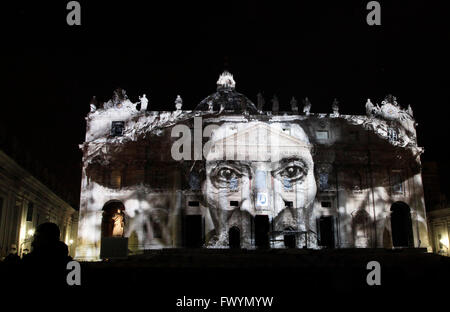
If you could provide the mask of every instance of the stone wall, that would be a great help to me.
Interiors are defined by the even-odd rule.
[[[77,226],[78,222],[78,212],[30,174],[4,153],[0,150],[0,253],[0,258],[7,255],[12,244],[16,245],[19,254],[31,251],[31,244],[34,231],[38,225],[44,222],[54,222],[59,226],[61,233],[61,240],[69,246],[70,255],[74,257],[78,230]]]
[[[109,201],[120,201],[125,207],[125,226],[124,235],[129,237],[131,253],[146,249],[183,246],[183,221],[186,215],[201,215],[203,220],[203,237],[206,246],[227,247],[229,227],[236,226],[240,229],[242,247],[254,248],[253,218],[258,215],[268,215],[274,235],[272,247],[282,247],[283,231],[289,227],[297,231],[297,247],[305,246],[303,232],[309,232],[309,247],[320,248],[320,230],[317,225],[321,217],[331,216],[334,228],[334,246],[339,248],[360,247],[392,247],[391,219],[392,205],[399,202],[407,205],[410,209],[413,240],[411,247],[429,247],[419,159],[422,150],[416,145],[414,124],[412,120],[392,121],[363,116],[312,114],[307,116],[288,113],[273,114],[269,112],[255,115],[226,113],[178,111],[174,112],[136,112],[122,116],[116,112],[111,118],[124,120],[123,135],[111,136],[106,112],[94,112],[88,118],[88,132],[83,146],[84,160],[80,214],[78,258],[92,260],[98,259],[101,237],[102,210]],[[175,161],[171,153],[173,145],[181,138],[172,132],[176,125],[185,125],[190,131],[191,158]],[[196,117],[201,119],[201,130],[210,125],[218,127],[210,137],[201,137],[202,147],[209,140],[213,143],[200,160],[194,160]],[[248,168],[250,173],[239,172],[235,182],[230,169],[230,179],[219,185],[211,178],[219,160],[226,165],[233,164],[232,170]],[[288,180],[286,174],[277,171],[283,161],[295,159],[300,167],[305,177]],[[265,190],[255,188],[257,172],[265,172]],[[269,207],[258,206],[258,193],[268,197]],[[103,126],[91,126],[97,119],[97,113]],[[214,158],[223,147],[223,159]],[[278,144],[276,148],[271,148],[274,141]]]

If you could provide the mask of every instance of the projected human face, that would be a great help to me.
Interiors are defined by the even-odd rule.
[[[312,206],[316,192],[316,184],[314,176],[314,169],[308,137],[299,125],[289,125],[289,131],[284,124],[272,124],[254,123],[252,124],[225,124],[215,131],[211,139],[214,146],[206,157],[206,179],[202,186],[204,195],[218,239],[222,239],[224,244],[229,244],[225,240],[229,229],[233,226],[239,227],[242,233],[251,231],[251,216],[260,215],[268,215],[273,222],[275,231],[283,230],[289,227],[301,231],[312,228]],[[232,153],[240,156],[230,160],[229,146],[233,147]]]

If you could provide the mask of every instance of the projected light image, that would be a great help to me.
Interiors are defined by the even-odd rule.
[[[111,101],[99,105],[94,98],[87,119],[86,141],[80,146],[84,153],[77,258],[83,260],[97,260],[108,257],[108,249],[119,245],[124,254],[139,254],[145,250],[178,247],[217,248],[355,248],[429,247],[419,157],[423,149],[417,146],[415,124],[411,107],[401,107],[396,98],[389,95],[379,105],[368,100],[360,105],[366,109],[366,116],[340,114],[337,99],[330,103],[331,113],[315,113],[312,100],[303,100],[304,108],[299,110],[296,98],[291,98],[291,112],[279,112],[278,98],[273,97],[271,109],[265,110],[265,98],[259,93],[256,105],[245,96],[235,91],[236,84],[232,75],[225,71],[217,82],[217,92],[207,97],[192,111],[183,109],[182,96],[175,97],[174,111],[151,111],[146,96],[140,97],[141,103],[132,103],[123,89],[116,90]]]
[[[242,241],[242,247],[249,248],[253,245],[251,238],[253,222],[261,217],[266,217],[272,224],[274,242],[273,247],[283,247],[283,231],[303,233],[316,231],[312,212],[313,204],[316,193],[316,184],[314,176],[314,167],[308,138],[302,128],[297,125],[292,125],[291,130],[292,136],[283,132],[283,123],[274,123],[269,125],[259,122],[233,124],[225,123],[215,131],[212,137],[212,149],[206,157],[206,178],[203,184],[203,194],[213,222],[215,237],[209,242],[207,246],[220,247],[225,247],[229,245],[229,231],[234,228],[241,233]],[[310,242],[311,248],[317,240],[315,237]],[[234,180],[237,187],[230,187]],[[224,160],[235,157],[235,160]],[[299,239],[298,246],[302,246]]]

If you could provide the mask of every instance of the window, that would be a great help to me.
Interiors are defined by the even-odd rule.
[[[393,194],[402,194],[403,192],[403,188],[402,177],[400,172],[393,172],[391,182]]]
[[[199,205],[199,201],[189,201],[188,204],[188,206],[193,207],[198,207]]]
[[[111,135],[114,136],[119,136],[123,135],[124,126],[124,122],[122,121],[114,121],[112,122],[111,131]]]
[[[31,222],[33,219],[33,203],[29,202],[31,203],[28,203],[28,207],[27,212],[26,221]]]
[[[320,173],[319,176],[319,190],[322,191],[327,190],[329,188],[328,183],[328,173]]]
[[[397,129],[391,128],[389,128],[388,131],[388,138],[390,142],[396,142],[398,139],[398,134],[396,130]]]
[[[119,170],[113,170],[111,171],[110,182],[110,186],[113,188],[120,188],[121,186],[122,179],[121,175],[121,171]]]
[[[266,189],[266,172],[261,170],[257,170],[255,174],[255,185],[256,189],[260,189],[262,190]]]
[[[331,202],[329,201],[322,201],[321,203],[321,207],[326,208],[331,208]]]
[[[325,140],[329,138],[329,134],[328,131],[324,130],[319,130],[317,131],[316,132],[316,138],[320,140]]]
[[[353,175],[353,179],[352,184],[353,182],[352,190],[353,188],[353,193],[360,194],[358,193],[362,193],[362,180],[361,176],[358,172],[354,172]]]
[[[201,183],[199,175],[195,172],[190,172],[189,177],[189,185],[192,191],[193,190],[200,190],[201,188]]]
[[[230,206],[234,207],[238,207],[238,201],[230,201]]]

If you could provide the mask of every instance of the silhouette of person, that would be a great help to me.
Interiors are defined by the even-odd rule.
[[[13,289],[19,286],[18,280],[19,280],[21,273],[21,262],[20,257],[17,253],[17,249],[15,244],[12,244],[10,248],[9,253],[1,263],[0,261],[0,273],[1,285]]]
[[[38,226],[35,232],[32,244],[32,251],[23,257],[23,262],[27,276],[30,280],[31,283],[36,283],[39,285],[47,284],[50,286],[58,286],[66,284],[66,264],[73,259],[68,254],[68,248],[66,244],[60,241],[60,232],[59,228],[55,223],[47,222]]]
[[[18,254],[17,253],[17,249],[15,244],[12,244],[10,248],[10,253],[5,257],[4,262],[7,263],[18,263],[20,260],[20,258]]]

